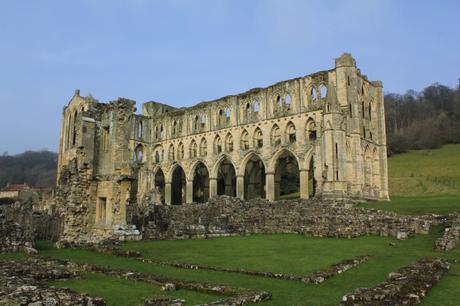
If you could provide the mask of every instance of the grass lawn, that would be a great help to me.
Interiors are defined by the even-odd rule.
[[[264,235],[256,235],[244,237],[230,237],[202,240],[131,242],[124,247],[141,251],[144,257],[217,265],[227,267],[245,267],[249,269],[300,274],[308,274],[338,261],[358,255],[373,255],[371,260],[347,272],[332,278],[319,285],[308,285],[298,282],[272,279],[229,273],[200,270],[187,270],[144,263],[131,259],[96,253],[90,251],[66,249],[57,250],[52,248],[49,243],[42,243],[38,245],[42,255],[95,264],[106,265],[122,269],[132,270],[172,277],[223,284],[257,290],[267,290],[273,293],[273,300],[263,305],[336,305],[343,295],[359,287],[373,286],[384,280],[390,272],[409,264],[424,256],[438,256],[450,258],[460,258],[460,248],[448,253],[437,252],[433,251],[433,243],[440,233],[440,228],[435,228],[427,235],[420,235],[404,241],[399,241],[389,237],[362,237],[350,239],[322,238],[308,237],[290,234]],[[139,298],[140,292],[144,292],[144,287],[133,284],[137,289],[123,291],[120,284],[115,285],[116,290],[105,290],[95,285],[95,281],[91,278],[84,281],[65,282],[64,285],[78,291],[89,292],[108,299],[110,305],[131,305],[122,303],[122,296],[127,299],[132,293],[132,301]],[[433,304],[427,298],[426,305],[457,305],[451,301],[460,301],[460,278],[458,273],[448,274],[444,285],[435,288],[432,294],[438,294],[439,298],[433,299]],[[179,291],[171,293],[175,296],[184,298],[192,304],[217,299],[217,297],[190,292],[186,299]],[[110,282],[100,282],[108,286],[112,286]],[[458,271],[459,267],[455,264],[454,271]],[[443,294],[445,287],[450,293]],[[151,294],[157,294],[152,288]],[[397,244],[390,247],[390,242]]]
[[[402,242],[390,237],[362,237],[347,239],[307,237],[292,234],[260,235],[218,238],[205,240],[151,241],[132,242],[125,244],[123,248],[140,251],[143,257],[162,260],[202,264],[224,267],[297,274],[308,274],[325,268],[334,263],[360,255],[372,255],[371,259],[357,267],[317,285],[238,274],[203,270],[188,270],[146,263],[131,259],[76,249],[54,249],[50,242],[39,242],[37,246],[41,255],[100,265],[176,278],[221,284],[261,291],[267,290],[273,294],[273,300],[262,305],[336,305],[344,295],[359,287],[372,287],[385,280],[389,273],[426,256],[435,256],[460,260],[460,247],[448,252],[433,251],[434,242],[442,233],[442,228],[433,228],[428,235],[418,235]],[[389,158],[390,193],[392,201],[388,202],[365,203],[360,205],[414,215],[430,213],[445,214],[456,211],[460,212],[460,145],[449,145],[437,150],[415,151]],[[85,273],[82,279],[76,280],[53,282],[54,285],[67,287],[104,298],[111,305],[139,305],[146,297],[171,296],[186,299],[190,305],[216,300],[222,297],[185,290],[170,292],[161,292],[157,286],[114,278],[99,274]],[[449,272],[423,301],[421,305],[460,305],[460,264],[454,264]],[[0,259],[23,259],[24,255],[1,254]]]

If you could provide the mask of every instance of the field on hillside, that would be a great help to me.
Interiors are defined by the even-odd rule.
[[[388,159],[389,177],[390,202],[378,202],[361,204],[363,206],[395,211],[402,214],[412,214],[416,215],[429,213],[444,214],[455,211],[460,212],[460,144],[454,145],[446,145],[439,149],[412,151],[408,153],[394,156]]]
[[[259,271],[308,275],[326,268],[335,263],[361,255],[370,255],[371,259],[350,270],[331,278],[320,284],[306,284],[296,281],[273,279],[236,273],[205,270],[188,270],[85,250],[73,249],[55,249],[50,242],[42,241],[37,246],[41,255],[127,270],[138,271],[168,277],[219,284],[262,291],[270,291],[273,295],[273,300],[260,305],[337,305],[343,296],[359,287],[372,287],[385,280],[389,273],[426,256],[434,256],[460,260],[460,247],[448,252],[433,251],[434,242],[442,233],[442,228],[431,228],[430,234],[416,236],[403,241],[390,237],[363,237],[348,239],[310,237],[289,234],[241,236],[199,240],[130,242],[124,245],[123,249],[139,251],[145,259],[209,265],[226,268],[241,268]],[[403,214],[446,213],[460,210],[460,145],[449,145],[437,150],[411,152],[390,158],[389,163],[391,202],[366,203],[361,206],[394,210]],[[135,282],[95,273],[84,273],[81,279],[53,282],[52,285],[66,287],[103,298],[111,305],[140,305],[146,297],[171,296],[185,299],[188,306],[217,300],[222,296],[199,293],[191,290],[163,291],[157,286],[141,282]],[[453,264],[450,271],[433,289],[423,301],[421,305],[458,305],[460,301],[460,264]],[[25,256],[21,254],[1,254],[0,260],[12,259],[21,260]]]

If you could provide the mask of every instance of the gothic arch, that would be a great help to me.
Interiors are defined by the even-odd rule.
[[[294,151],[289,148],[282,148],[275,151],[275,152],[267,164],[267,172],[273,173],[276,169],[276,165],[279,158],[284,154],[290,154],[295,158],[300,170],[302,162],[298,156]]]
[[[281,145],[281,132],[279,127],[276,123],[272,126],[270,134],[271,145],[273,146],[277,146]]]
[[[235,165],[235,162],[226,154],[222,154],[216,161],[210,170],[211,170],[210,175],[210,177],[215,178],[217,178],[219,168],[222,162],[223,162],[226,160],[233,165],[233,166],[236,172],[237,168]]]
[[[255,152],[256,151],[251,150],[242,158],[237,169],[237,174],[241,176],[244,176],[244,172],[248,162],[254,156],[262,160],[265,169],[267,169],[267,165],[265,161],[262,157],[262,156]]]

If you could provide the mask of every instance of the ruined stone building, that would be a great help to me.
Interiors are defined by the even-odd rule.
[[[369,81],[356,66],[356,62],[350,54],[344,54],[335,60],[335,68],[280,82],[265,88],[256,88],[240,94],[232,95],[186,108],[177,108],[153,101],[142,104],[142,114],[136,114],[135,101],[123,98],[103,104],[90,96],[84,97],[77,90],[62,114],[58,169],[57,196],[69,212],[79,215],[85,226],[94,229],[107,230],[130,222],[130,217],[143,202],[171,205],[182,205],[194,202],[203,202],[215,195],[228,195],[246,199],[258,197],[274,200],[293,197],[351,198],[361,200],[388,200],[386,139],[382,85],[381,81]],[[68,224],[79,222],[69,219]]]

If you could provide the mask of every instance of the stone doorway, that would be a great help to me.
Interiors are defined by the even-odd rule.
[[[183,167],[178,166],[173,170],[171,192],[172,190],[171,199],[171,204],[174,205],[180,205],[186,202],[186,178],[185,173],[182,168]]]
[[[193,185],[193,202],[202,203],[206,202],[209,198],[209,174],[208,170],[204,164],[201,161],[196,167],[194,172]]]

